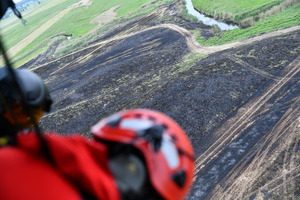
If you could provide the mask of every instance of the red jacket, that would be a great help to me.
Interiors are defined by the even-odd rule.
[[[54,133],[46,134],[45,137],[55,164],[53,166],[41,152],[40,144],[36,134],[32,133],[23,133],[19,134],[17,139],[18,143],[18,147],[10,146],[0,148],[0,198],[3,200],[42,200],[60,200],[73,200],[82,199],[82,193],[86,193],[100,200],[115,200],[120,199],[120,194],[118,191],[116,183],[111,174],[108,165],[107,151],[106,146],[98,142],[91,141],[79,135],[73,135],[64,137]]]

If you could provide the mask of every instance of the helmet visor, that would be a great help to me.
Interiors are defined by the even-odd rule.
[[[19,102],[14,102],[11,107],[5,111],[3,115],[12,126],[17,129],[23,129],[27,128],[32,127],[39,121],[43,114],[43,109],[40,107],[35,108],[31,109],[32,113],[32,114],[27,113],[27,112],[23,103]]]

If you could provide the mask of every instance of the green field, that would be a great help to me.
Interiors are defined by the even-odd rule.
[[[253,13],[257,11],[263,11],[269,7],[280,4],[280,3],[285,0],[243,0],[245,1],[237,0],[192,0],[193,3],[195,8],[204,12],[210,14],[216,15],[220,17],[223,15],[225,17],[230,17],[236,20],[239,19],[245,18],[248,14]]]
[[[262,20],[254,23],[251,27],[244,29],[239,29],[229,30],[220,34],[220,36],[216,36],[209,39],[210,40],[206,40],[200,36],[196,39],[203,45],[209,46],[214,45],[219,45],[230,42],[244,39],[250,36],[272,31],[300,24],[300,4],[291,7],[278,14],[273,15]]]
[[[155,2],[159,2],[160,5],[167,2],[168,3],[173,0],[165,0],[161,1],[155,0],[116,0],[112,1],[108,0],[89,0],[92,2],[92,6],[83,6],[73,9],[65,14],[62,18],[50,27],[40,35],[37,36],[35,40],[28,45],[12,57],[14,59],[29,52],[32,55],[27,55],[22,61],[18,61],[17,66],[31,59],[48,48],[49,42],[49,38],[52,38],[60,34],[73,34],[72,40],[84,35],[94,28],[98,24],[92,24],[89,22],[107,10],[115,6],[120,5],[120,7],[115,11],[117,14],[117,20],[125,16],[125,17],[130,18],[130,14],[140,10],[137,14],[143,14],[147,12],[151,12],[155,8],[144,10],[140,8],[147,3]],[[6,19],[1,22],[1,33],[7,49],[9,49],[31,34],[31,33],[56,16],[56,15],[75,3],[79,2],[79,0],[42,0],[40,5],[33,7],[28,11],[22,14],[27,22],[24,27],[19,20],[17,20],[15,16],[11,16],[10,18]]]
[[[243,0],[245,1],[237,0],[192,0],[193,4],[196,9],[208,14],[212,15],[217,18],[222,19],[231,20],[237,23],[244,25],[251,25],[254,21],[258,21],[268,16],[281,12],[286,9],[292,6],[300,3],[300,0]],[[248,24],[244,24],[246,20]]]

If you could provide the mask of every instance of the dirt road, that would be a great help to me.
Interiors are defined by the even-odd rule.
[[[222,51],[228,49],[235,48],[258,41],[272,37],[279,36],[283,34],[300,30],[300,25],[272,32],[261,35],[251,38],[243,40],[244,41],[235,42],[228,44],[217,46],[204,47],[199,45],[191,33],[187,30],[183,28],[173,24],[164,24],[156,26],[159,27],[163,27],[172,29],[179,32],[180,33],[186,38],[188,46],[190,50],[190,51],[200,53],[207,54],[214,53],[220,51]]]

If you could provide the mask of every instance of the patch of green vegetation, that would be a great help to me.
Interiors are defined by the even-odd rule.
[[[181,74],[181,72],[184,72],[188,70],[192,67],[193,67],[195,63],[207,57],[209,55],[205,54],[194,53],[190,53],[188,54],[183,58],[181,63],[177,64],[177,67],[180,69],[178,70]]]
[[[300,4],[299,4],[289,8],[278,14],[273,15],[262,20],[254,23],[251,27],[244,29],[239,29],[229,30],[223,33],[221,37],[213,37],[207,40],[200,36],[200,34],[198,35],[197,40],[200,44],[208,46],[211,45],[219,45],[232,42],[233,41],[238,41],[247,38],[247,37],[267,32],[269,32],[300,24]]]
[[[227,62],[225,62],[220,66],[222,67],[226,67],[227,66]]]
[[[112,2],[116,5],[122,5],[116,12],[118,13],[118,17],[120,17],[125,16],[125,15],[138,9],[143,5],[153,0],[113,0],[115,1],[110,1]]]
[[[242,0],[244,1],[236,0],[192,0],[193,3],[195,8],[208,14],[214,15],[215,17],[222,18],[230,18],[234,20],[235,21],[239,21],[246,18],[251,16],[255,16],[267,10],[268,10],[274,6],[279,4],[285,0]]]
[[[184,18],[189,20],[192,21],[198,21],[197,17],[189,14],[187,9],[185,5],[185,1],[181,1],[181,4],[183,8],[180,15]]]
[[[257,59],[256,58],[255,53],[255,49],[251,49],[248,53],[248,55],[246,55],[246,57],[251,58]]]
[[[151,12],[159,7],[161,7],[163,5],[169,4],[175,1],[173,0],[156,0],[146,3],[139,8],[125,15],[126,19],[130,19],[138,16],[146,14]]]

